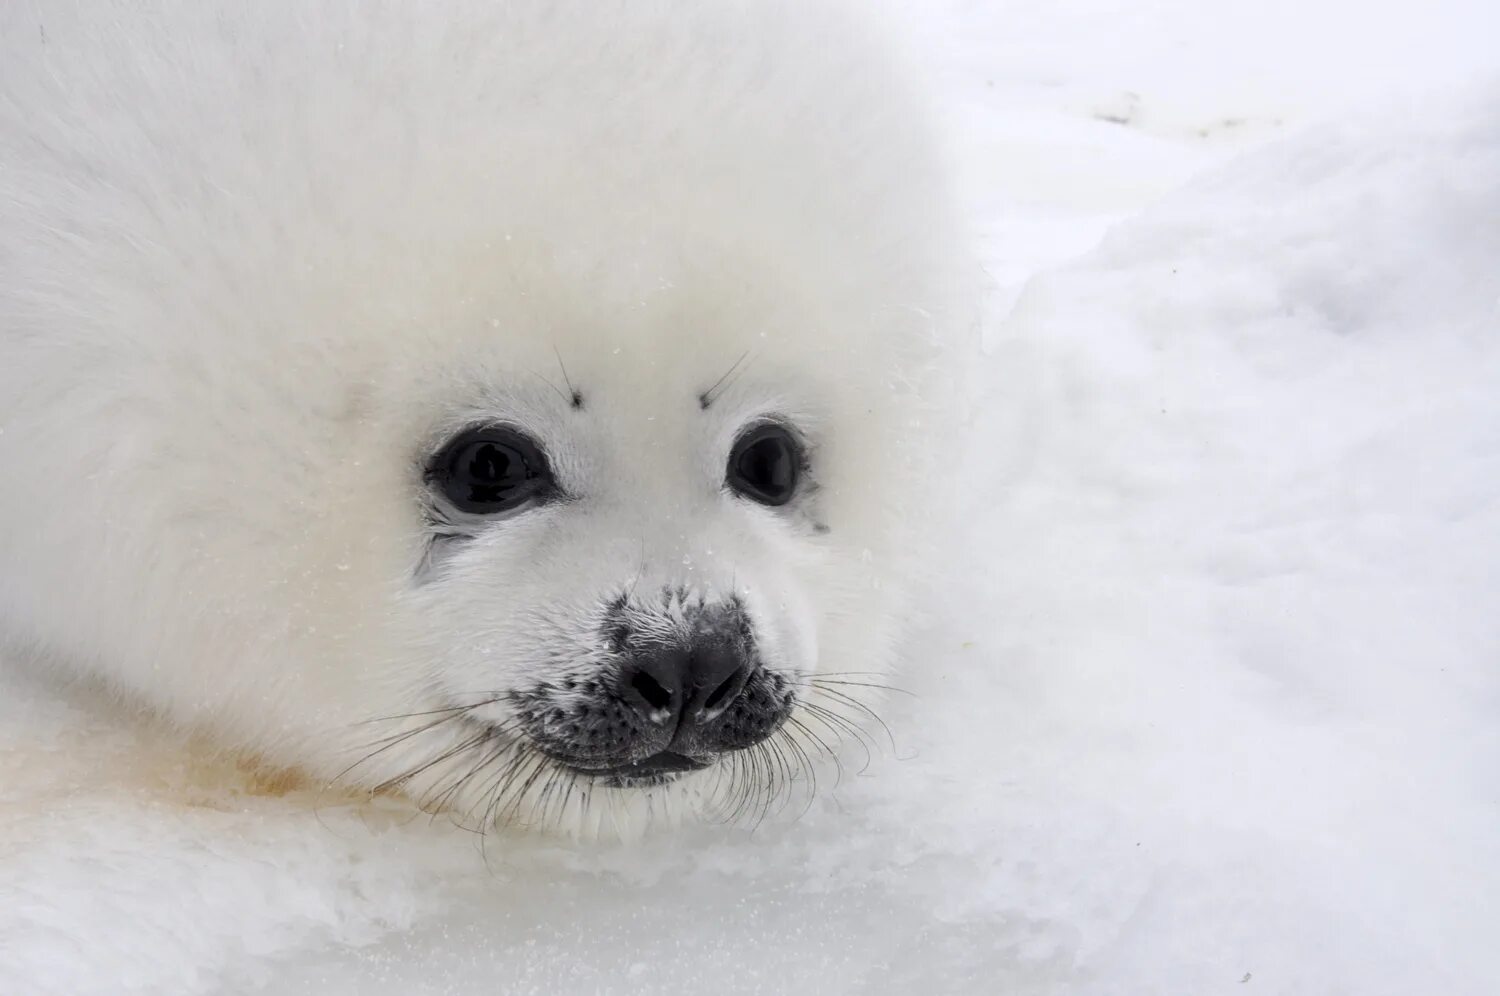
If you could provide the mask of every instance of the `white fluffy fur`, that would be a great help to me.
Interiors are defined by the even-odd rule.
[[[0,631],[59,670],[101,676],[131,698],[245,751],[328,778],[417,720],[367,722],[472,701],[548,673],[586,667],[599,601],[630,582],[742,595],[773,665],[793,675],[888,668],[906,606],[921,509],[933,496],[929,403],[945,386],[933,356],[960,314],[961,260],[917,105],[861,16],[801,0],[480,0],[48,2],[0,4]],[[453,428],[475,417],[514,420],[540,438],[576,501],[501,520],[424,578],[423,461]],[[810,507],[782,515],[721,493],[726,449],[745,421],[771,411],[792,418],[810,437],[817,490]],[[347,776],[374,786],[443,753],[458,735],[438,727],[367,760]],[[404,785],[419,796],[473,761],[461,754]],[[696,399],[743,355],[747,358],[707,412]],[[569,410],[559,360],[587,402]]]

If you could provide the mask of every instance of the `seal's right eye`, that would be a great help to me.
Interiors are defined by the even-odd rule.
[[[448,443],[432,462],[428,476],[455,507],[464,512],[485,515],[512,510],[535,499],[542,498],[554,490],[554,482],[545,454],[535,442],[515,430],[503,427],[488,427],[469,430]]]

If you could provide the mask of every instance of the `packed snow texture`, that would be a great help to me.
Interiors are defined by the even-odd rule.
[[[1488,1],[1375,10],[1350,3],[949,2],[923,6],[912,34],[930,55],[993,285],[989,319],[975,337],[963,544],[898,683],[911,692],[881,706],[895,740],[867,762],[856,748],[810,809],[750,828],[688,828],[624,846],[493,835],[487,842],[391,804],[373,809],[224,776],[159,735],[111,719],[81,691],[63,695],[12,674],[0,699],[0,992],[555,993],[1483,993],[1500,991],[1500,611],[1500,78],[1500,16]]]

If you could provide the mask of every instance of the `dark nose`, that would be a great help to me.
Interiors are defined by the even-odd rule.
[[[753,669],[740,649],[726,640],[710,639],[697,641],[689,647],[668,647],[643,649],[623,672],[622,693],[624,698],[650,722],[661,725],[700,726],[712,721],[740,696]]]

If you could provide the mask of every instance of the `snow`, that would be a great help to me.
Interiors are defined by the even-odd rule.
[[[280,993],[542,992],[1481,993],[1499,991],[1500,797],[1500,109],[1500,12],[1491,4],[1228,3],[950,0],[913,9],[913,34],[931,55],[993,287],[991,318],[973,345],[973,430],[951,589],[914,644],[912,667],[885,712],[896,744],[847,761],[843,779],[808,809],[751,828],[688,828],[629,844],[580,845],[537,837],[476,838],[392,805],[372,810],[306,791],[225,790],[243,780],[16,674],[0,698],[0,991],[33,993],[266,991]]]

